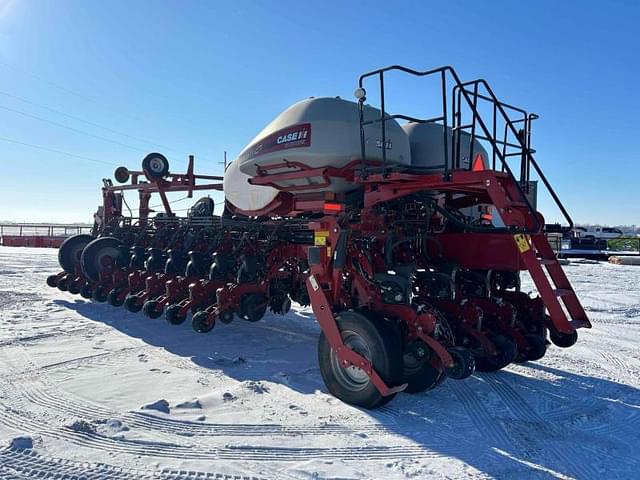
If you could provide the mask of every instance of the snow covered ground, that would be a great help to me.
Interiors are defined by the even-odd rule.
[[[271,316],[256,324],[237,321],[205,335],[194,333],[188,323],[177,327],[103,304],[96,304],[45,286],[45,277],[58,270],[55,250],[0,248],[0,445],[0,478],[180,479],[257,478],[263,479],[533,478],[639,478],[640,432],[640,268],[599,264],[575,264],[565,267],[591,317],[594,329],[582,332],[578,345],[564,351],[554,347],[541,362],[512,367],[495,374],[476,374],[463,382],[446,381],[438,390],[419,395],[401,394],[386,407],[369,412],[345,405],[326,393],[316,363],[316,342],[319,329],[310,310],[298,308],[285,317]]]

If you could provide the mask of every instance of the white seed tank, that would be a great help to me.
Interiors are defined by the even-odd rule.
[[[269,170],[269,173],[291,172],[300,168],[299,163],[309,168],[332,167],[342,167],[361,158],[360,126],[358,104],[338,98],[322,97],[303,100],[293,105],[280,114],[259,133],[240,154],[238,158],[240,171],[251,176],[256,175],[258,166],[262,167],[289,162],[292,166]],[[408,138],[401,126],[394,120],[388,120],[386,124],[386,159],[389,164],[411,165],[411,156]],[[352,188],[350,184],[333,180],[329,186],[324,185],[321,177],[308,176],[304,178],[279,182],[278,187],[307,187],[299,191],[310,192],[328,190],[335,192],[347,191]],[[382,136],[380,122],[365,126],[366,159],[370,161],[382,160]],[[365,122],[380,117],[380,110],[365,105],[364,114]]]
[[[249,183],[250,176],[241,172],[238,166],[238,160],[236,159],[228,165],[224,175],[223,186],[226,201],[236,208],[244,212],[257,212],[269,206],[276,198],[279,192],[277,189],[270,187],[253,185]]]
[[[423,169],[432,170],[436,172],[444,169],[445,162],[443,125],[438,123],[408,123],[401,126],[407,134],[410,142],[412,166]],[[465,169],[478,168],[478,158],[481,158],[481,169],[488,168],[488,154],[477,139],[474,140],[473,153],[473,165],[469,157],[471,141],[471,135],[463,131],[460,136],[460,164],[458,168]],[[453,168],[452,157],[452,129],[447,127],[447,162],[449,170]]]

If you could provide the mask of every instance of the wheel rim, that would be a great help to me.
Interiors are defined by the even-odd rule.
[[[353,391],[360,391],[367,387],[370,382],[370,379],[366,372],[358,367],[353,366],[343,367],[339,360],[336,352],[332,348],[330,358],[331,367],[335,377],[343,386]],[[366,342],[358,333],[348,330],[342,332],[343,341],[344,345],[350,348],[362,356],[369,361],[371,361],[372,355]]]

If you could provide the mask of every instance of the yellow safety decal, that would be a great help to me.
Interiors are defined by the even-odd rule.
[[[329,236],[330,232],[328,231],[315,231],[314,234],[314,245],[317,246],[322,246],[326,245],[327,241],[327,237]]]
[[[331,257],[332,253],[332,251],[331,247],[326,247],[327,253],[327,257]]]
[[[529,241],[529,237],[528,235],[520,234],[515,234],[514,237],[515,241],[520,252],[521,253],[523,253],[531,249],[531,247]]]

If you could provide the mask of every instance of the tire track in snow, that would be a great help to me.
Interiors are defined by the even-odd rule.
[[[536,412],[527,401],[508,384],[506,380],[499,378],[499,373],[483,374],[483,377],[487,383],[498,396],[516,419],[526,426],[527,430],[534,431],[545,436],[544,442],[560,440],[563,444],[544,455],[551,454],[557,458],[559,464],[573,473],[578,474],[578,478],[585,479],[600,479],[602,475],[585,462],[576,462],[580,457],[571,443],[571,439],[562,438],[561,431],[549,423]],[[536,449],[541,449],[538,444]]]
[[[130,427],[134,427],[153,432],[185,436],[259,436],[264,435],[287,436],[347,434],[365,433],[370,434],[389,434],[394,432],[383,425],[368,424],[360,425],[349,425],[331,424],[315,425],[249,424],[237,424],[207,423],[159,417],[150,413],[134,411],[123,413],[108,409],[96,404],[80,403],[70,397],[56,397],[49,388],[40,388],[33,384],[28,389],[23,385],[13,383],[11,391],[22,393],[15,401],[22,399],[48,410],[56,411],[83,419],[97,419],[101,420],[118,419]]]
[[[185,480],[193,479],[204,480],[262,480],[255,476],[195,471],[191,470],[179,470],[165,469],[157,471],[147,471],[122,467],[99,463],[80,462],[48,456],[43,456],[32,450],[8,448],[0,451],[0,471],[2,478],[29,479],[37,478],[48,479],[83,480],[88,478],[99,480]]]
[[[469,386],[460,381],[452,381],[447,384],[452,390],[473,424],[481,435],[491,441],[492,446],[507,450],[513,450],[514,441],[504,429],[496,420],[487,409],[485,405],[470,388]]]

